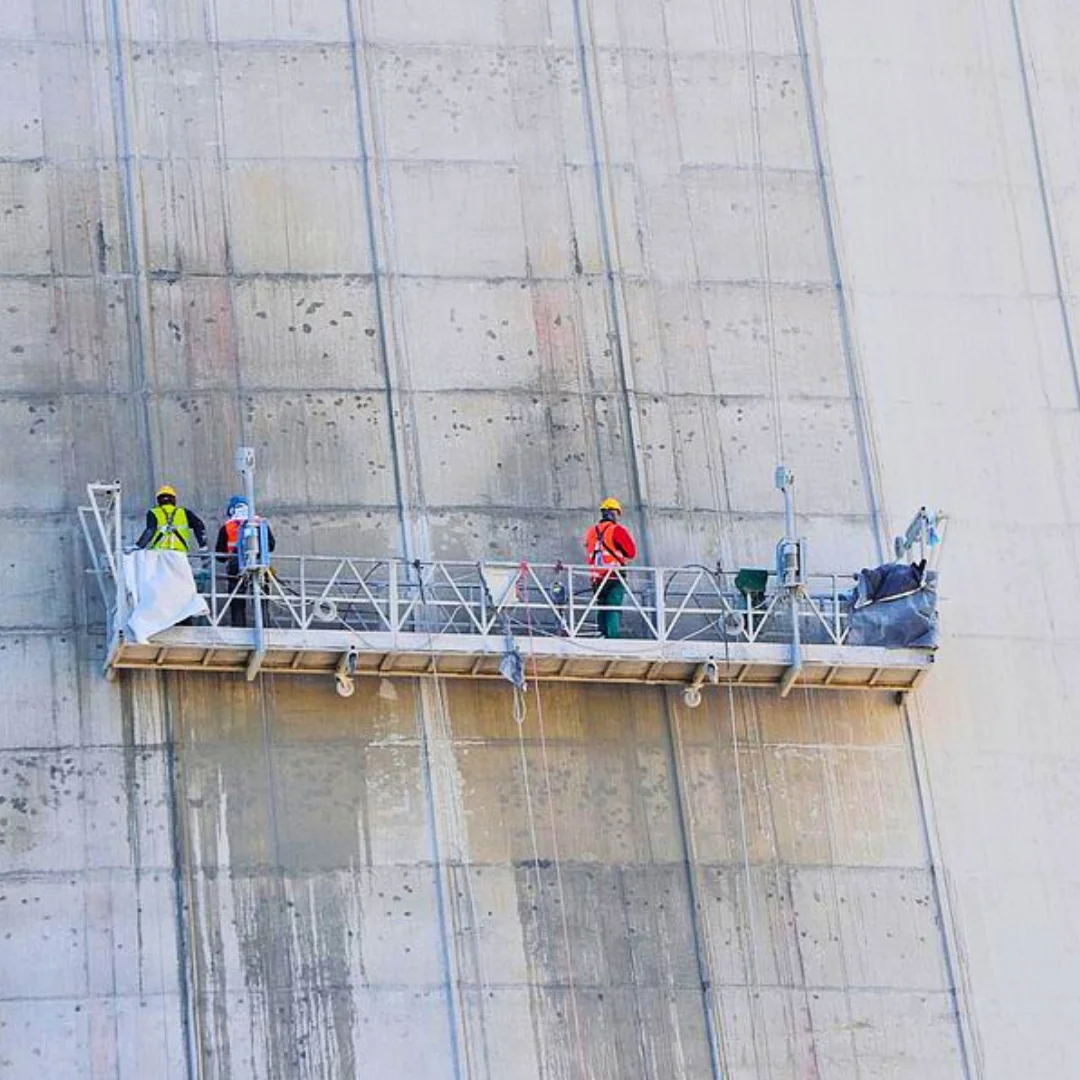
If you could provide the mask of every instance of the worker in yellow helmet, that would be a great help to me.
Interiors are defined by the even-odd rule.
[[[144,530],[136,542],[136,547],[141,549],[182,551],[191,552],[197,546],[200,551],[206,551],[207,541],[205,523],[192,511],[177,504],[177,491],[172,485],[166,484],[157,489],[156,504],[147,512]]]
[[[625,585],[618,571],[637,555],[636,544],[631,534],[618,520],[622,513],[622,506],[616,498],[607,497],[600,505],[600,520],[587,531],[584,544],[588,561],[591,568],[590,575],[592,587],[596,595],[598,629],[603,638],[615,638],[619,637],[620,607],[625,595]]]

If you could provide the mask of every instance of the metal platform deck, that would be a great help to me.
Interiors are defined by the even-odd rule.
[[[525,660],[525,674],[530,679],[688,685],[695,681],[756,687],[778,688],[791,664],[790,645],[774,643],[729,643],[727,650],[713,642],[543,638],[517,636],[513,641]],[[498,679],[506,644],[501,636],[472,634],[376,633],[358,635],[345,630],[266,630],[261,669],[264,673],[336,675],[350,650],[355,651],[355,676],[431,676]],[[246,673],[258,648],[251,630],[214,627],[179,627],[157,634],[149,645],[117,640],[107,661],[109,669],[145,669]],[[925,650],[905,650],[822,644],[803,646],[803,665],[793,687],[906,691],[914,690],[933,663],[933,654]],[[700,671],[711,663],[716,671]]]

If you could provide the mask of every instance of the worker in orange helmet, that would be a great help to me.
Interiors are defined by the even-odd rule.
[[[637,555],[637,546],[631,534],[618,520],[622,513],[622,507],[617,499],[608,497],[600,504],[600,520],[587,531],[584,544],[589,565],[591,582],[596,597],[598,629],[602,637],[610,639],[619,637],[620,607],[625,595],[625,585],[618,571]]]

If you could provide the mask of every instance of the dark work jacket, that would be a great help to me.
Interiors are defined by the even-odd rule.
[[[220,555],[226,555],[230,557],[225,561],[227,576],[238,576],[241,571],[237,552],[230,552],[226,523],[219,528],[215,545],[215,552]],[[271,553],[275,550],[276,542],[273,532],[267,522],[268,547]]]

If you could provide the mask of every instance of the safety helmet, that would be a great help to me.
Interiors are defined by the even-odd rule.
[[[234,495],[229,500],[227,506],[227,515],[231,517],[235,509],[240,506],[247,506],[247,498],[242,495]]]
[[[156,497],[159,501],[164,497],[170,497],[175,501],[177,497],[177,491],[172,485],[164,484],[157,490]]]
[[[612,511],[616,513],[621,514],[623,510],[621,503],[616,499],[612,497],[606,497],[600,505],[600,511]]]

